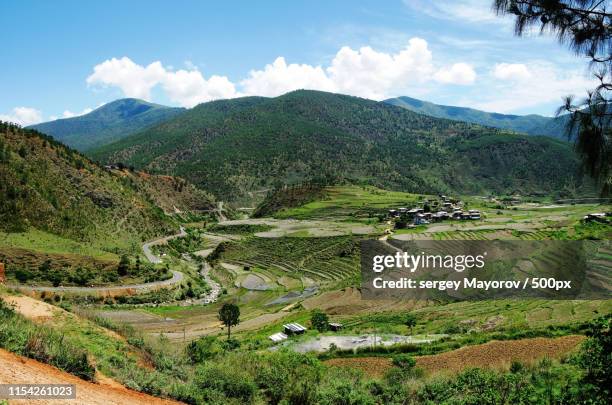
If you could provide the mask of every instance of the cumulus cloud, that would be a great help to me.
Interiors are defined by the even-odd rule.
[[[412,38],[404,49],[394,54],[378,52],[369,47],[363,47],[358,50],[354,50],[348,47],[341,48],[332,61],[327,73],[336,86],[337,91],[373,99],[382,99],[388,97],[393,92],[404,89],[416,84],[421,84],[431,80],[434,69],[432,61],[432,54],[426,41],[420,38]]]
[[[94,71],[87,79],[87,84],[92,85],[96,84],[108,86],[115,86],[120,88],[127,97],[133,97],[147,100],[151,100],[151,89],[159,83],[164,78],[166,71],[159,61],[154,62],[145,67],[137,64],[127,57],[124,57],[120,59],[114,58],[105,61],[95,66]]]
[[[296,89],[309,89],[343,93],[378,100],[407,93],[419,93],[426,83],[472,84],[477,76],[472,67],[464,63],[457,63],[451,66],[435,65],[427,42],[420,38],[411,38],[404,48],[395,53],[379,52],[368,46],[357,49],[342,47],[334,56],[328,66],[315,66],[307,64],[289,63],[281,55],[261,69],[251,70],[245,78],[236,84],[224,76],[215,75],[205,78],[195,65],[187,61],[187,69],[175,70],[163,66],[159,60],[145,66],[137,64],[127,57],[109,59],[95,66],[93,73],[86,79],[89,85],[112,86],[119,88],[128,97],[136,97],[150,100],[152,88],[159,86],[172,101],[189,108],[199,103],[212,100],[237,97],[245,95],[277,96]]]
[[[0,114],[0,120],[5,121],[16,123],[25,126],[32,125],[38,123],[42,121],[42,115],[40,111],[36,109],[27,107],[15,107],[10,114]]]
[[[465,63],[458,63],[449,67],[443,67],[438,74],[433,62],[433,57],[426,41],[420,38],[412,38],[405,47],[396,53],[379,52],[368,46],[356,50],[349,47],[342,47],[336,54],[328,67],[314,66],[303,64],[287,64],[284,58],[279,57],[271,64],[267,65],[261,70],[252,70],[247,78],[241,82],[243,93],[253,95],[275,96],[297,89],[313,89],[343,93],[378,100],[397,95],[412,88],[434,81],[459,84],[472,84],[477,76],[473,69]]]
[[[249,72],[249,76],[241,82],[244,94],[266,96],[275,96],[296,89],[313,89],[331,91],[335,91],[335,85],[320,66],[313,66],[305,64],[287,64],[284,57],[277,57],[273,63],[265,66],[263,70],[253,70]]]
[[[529,70],[525,64],[516,64],[500,63],[495,65],[493,69],[492,74],[495,78],[503,80],[525,80],[530,78],[531,74]]]
[[[153,62],[146,66],[138,65],[126,56],[119,59],[113,58],[105,61],[95,66],[94,71],[86,80],[89,85],[97,85],[118,87],[126,97],[140,98],[149,101],[151,100],[151,92],[154,87],[161,85],[171,100],[185,107],[191,107],[199,103],[215,99],[237,97],[235,87],[226,77],[218,76],[213,76],[207,80],[195,66],[191,65],[190,70],[182,70],[174,71],[164,67],[160,61]]]
[[[435,73],[434,78],[438,81],[442,83],[449,84],[468,85],[474,83],[476,77],[476,73],[473,68],[469,65],[465,63],[456,63],[451,66],[442,68]]]

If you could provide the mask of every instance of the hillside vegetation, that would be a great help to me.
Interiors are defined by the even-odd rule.
[[[91,152],[92,157],[108,162],[121,162],[151,171],[163,172],[182,176],[225,200],[236,200],[253,192],[285,184],[316,182],[328,184],[344,181],[365,183],[389,189],[425,193],[454,192],[464,194],[487,193],[555,193],[570,184],[578,187],[581,182],[576,174],[578,163],[569,145],[549,138],[523,136],[467,123],[429,117],[390,105],[349,96],[313,91],[297,91],[275,98],[250,97],[205,103],[155,127]]]
[[[104,105],[89,113],[81,116],[57,120],[34,125],[30,127],[51,136],[69,146],[81,151],[104,145],[169,119],[183,112],[184,108],[173,108],[147,102],[137,99],[128,98],[114,101]]]
[[[559,139],[567,139],[565,129],[567,122],[567,117],[552,118],[535,114],[521,115],[502,114],[493,112],[487,112],[470,108],[453,106],[441,105],[408,97],[400,97],[385,100],[384,102],[416,112],[435,117],[468,122],[535,135],[544,135]]]
[[[156,203],[166,201],[167,209],[175,204],[181,207],[188,207],[187,203],[174,202],[171,198],[175,195],[187,194],[190,189],[182,180],[173,180],[183,192],[175,191],[173,187],[158,188],[156,183],[170,180],[145,177],[126,171],[111,171],[101,168],[79,153],[34,130],[23,129],[9,124],[0,123],[0,232],[27,232],[37,230],[79,242],[101,247],[108,251],[136,249],[141,241],[173,232],[177,227]],[[185,201],[197,200],[198,207],[211,203],[204,194],[190,197],[182,196]]]

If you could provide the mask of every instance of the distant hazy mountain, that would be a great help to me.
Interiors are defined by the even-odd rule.
[[[73,118],[61,119],[31,126],[31,128],[52,136],[59,141],[78,150],[83,151],[108,144],[167,120],[185,111],[183,108],[174,108],[151,103],[139,99],[127,98],[110,102],[87,114]]]
[[[443,118],[462,121],[525,133],[532,135],[543,135],[565,140],[565,126],[567,121],[566,117],[554,118],[533,114],[521,116],[487,112],[470,108],[441,105],[404,96],[386,100],[383,102],[405,108],[412,111],[439,118]]]

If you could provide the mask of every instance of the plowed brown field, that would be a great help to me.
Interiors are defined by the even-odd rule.
[[[515,360],[528,364],[532,363],[545,357],[552,358],[559,358],[563,355],[572,351],[584,340],[584,336],[572,335],[558,338],[536,338],[506,341],[493,341],[479,345],[467,346],[456,350],[434,355],[416,357],[417,367],[422,368],[427,375],[450,373],[455,373],[465,369],[474,367],[500,369],[505,369]],[[380,377],[392,367],[390,359],[379,357],[361,357],[363,358],[329,359],[326,364],[334,366],[356,368],[373,377]]]

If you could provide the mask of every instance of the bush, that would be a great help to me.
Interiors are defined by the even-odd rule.
[[[407,354],[400,354],[392,357],[392,364],[395,366],[400,368],[404,370],[409,370],[415,367],[416,363],[415,359],[411,356]]]
[[[207,360],[209,360],[215,357],[222,352],[222,347],[217,338],[213,336],[205,336],[188,344],[186,348],[186,355],[192,363],[201,363]]]
[[[207,364],[198,368],[194,381],[197,387],[201,389],[205,400],[213,399],[220,393],[229,398],[238,399],[242,403],[250,403],[255,395],[257,387],[251,376],[242,370],[230,369],[221,364]]]

